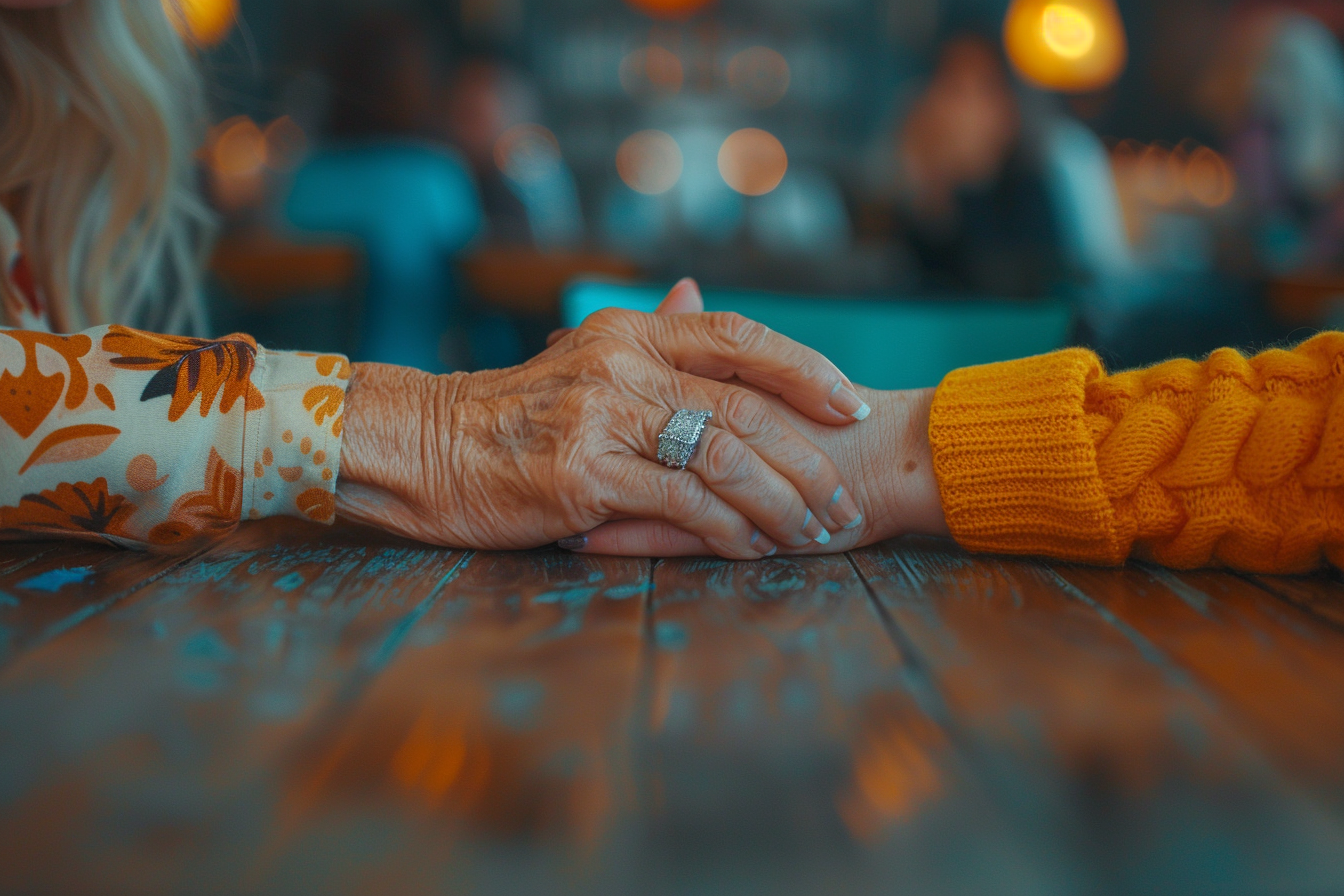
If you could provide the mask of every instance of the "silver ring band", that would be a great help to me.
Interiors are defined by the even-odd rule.
[[[658,461],[671,468],[684,470],[694,454],[702,437],[707,424],[714,417],[711,411],[694,411],[682,409],[676,412],[658,437]]]

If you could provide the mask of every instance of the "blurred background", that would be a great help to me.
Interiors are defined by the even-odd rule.
[[[1253,349],[1344,322],[1344,4],[1141,0],[167,0],[182,5],[205,60],[217,120],[201,153],[203,178],[224,225],[211,268],[216,330],[243,329],[275,347],[303,347],[442,371],[514,365],[540,350],[549,331],[606,304],[648,308],[676,278],[698,277],[711,307],[738,309],[826,352],[860,383],[889,388],[931,385],[949,368],[1080,344],[1097,348],[1111,365],[1135,365],[1230,344]]]

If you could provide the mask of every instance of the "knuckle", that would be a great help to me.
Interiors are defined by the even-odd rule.
[[[717,434],[705,440],[701,447],[702,454],[701,463],[704,478],[711,483],[722,484],[737,480],[744,472],[745,464],[740,442],[724,434]]]
[[[704,517],[708,511],[707,494],[698,486],[693,477],[680,472],[670,472],[663,475],[665,510],[668,518],[672,520],[690,521]]]
[[[618,331],[627,330],[632,327],[634,319],[639,316],[636,312],[618,308],[606,308],[595,312],[587,317],[582,325],[582,329],[606,331]]]
[[[724,401],[724,409],[726,422],[733,431],[743,435],[753,435],[761,432],[769,426],[773,418],[773,413],[767,403],[758,396],[745,390],[735,388],[730,391]]]
[[[737,351],[748,351],[760,348],[768,338],[769,330],[762,324],[734,312],[717,312],[710,315],[710,325],[712,329],[726,346]]]

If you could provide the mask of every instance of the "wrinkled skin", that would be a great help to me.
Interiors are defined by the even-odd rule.
[[[767,395],[780,413],[836,462],[845,480],[854,484],[854,495],[862,514],[862,523],[853,529],[839,532],[830,543],[780,547],[783,554],[812,554],[841,552],[909,534],[949,535],[942,509],[928,437],[929,410],[935,390],[881,392],[859,388],[859,394],[874,408],[870,424],[842,429],[818,426]],[[644,557],[704,556],[715,553],[703,540],[668,523],[651,521],[610,522],[577,539],[567,541],[562,545],[583,553]]]
[[[441,377],[384,365],[356,365],[350,391],[337,507],[342,516],[427,542],[480,549],[533,548],[622,519],[660,520],[694,536],[703,549],[732,559],[755,559],[783,549],[798,549],[863,522],[835,464],[761,395],[804,414],[822,430],[853,428],[861,403],[839,371],[821,356],[736,315],[674,314],[660,317],[612,310],[594,315],[579,330],[566,332],[542,355],[517,368]],[[655,463],[658,434],[677,408],[713,410],[715,417],[687,471],[670,470]]]
[[[830,543],[784,547],[784,554],[841,552],[907,534],[949,535],[935,474],[928,432],[934,389],[887,392],[858,388],[861,398],[873,409],[869,425],[840,428],[819,426],[767,392],[759,392],[762,398],[837,464],[846,480],[854,485],[854,496],[862,515],[857,525],[841,531]],[[648,557],[700,556],[714,553],[702,538],[660,520],[633,520],[608,523],[580,537],[565,540],[562,546],[584,553]],[[683,314],[703,311],[703,301],[698,292],[687,291],[671,294],[658,310],[658,314]],[[561,338],[567,331],[558,331],[551,339]]]

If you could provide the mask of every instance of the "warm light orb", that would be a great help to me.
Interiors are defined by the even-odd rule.
[[[1046,89],[1072,93],[1088,92],[1103,89],[1117,80],[1126,65],[1128,50],[1124,26],[1113,0],[1069,0],[1063,3],[1044,0],[1013,0],[1005,20],[1004,37],[1007,53],[1015,68],[1026,80]]]
[[[684,81],[684,68],[680,59],[676,54],[666,48],[655,45],[633,51],[623,59],[619,74],[622,86],[628,94],[636,97],[647,94],[673,95],[681,91]]]
[[[783,55],[768,47],[757,46],[747,48],[735,54],[729,61],[726,71],[729,86],[735,91],[750,105],[756,108],[766,108],[780,102],[787,93],[791,80],[791,72],[787,61]]]
[[[495,164],[501,172],[521,183],[532,183],[544,180],[560,167],[560,142],[550,130],[541,124],[516,124],[503,133],[495,143]]]
[[[1045,7],[1042,18],[1042,36],[1048,47],[1060,56],[1069,59],[1080,59],[1092,51],[1096,43],[1096,27],[1089,17],[1074,6],[1056,3]]]
[[[224,122],[216,128],[209,143],[208,151],[212,169],[218,175],[232,177],[256,175],[268,162],[268,148],[265,135],[257,123],[246,116],[238,116]]]
[[[1237,187],[1236,175],[1225,159],[1217,152],[1207,147],[1200,147],[1190,155],[1185,172],[1186,190],[1196,201],[1207,208],[1214,209],[1224,206],[1234,198]]]
[[[216,45],[230,33],[238,17],[238,0],[162,0],[165,11],[181,35],[195,43],[205,46]]]
[[[749,196],[761,196],[772,192],[783,180],[788,170],[788,158],[784,147],[776,137],[766,131],[754,128],[746,128],[733,133],[722,144],[718,157],[718,166],[723,179],[734,191]]]
[[[684,19],[691,16],[712,4],[715,0],[627,0],[628,5],[652,17],[666,19]]]
[[[630,188],[645,195],[659,195],[671,190],[681,178],[684,163],[681,149],[673,137],[665,132],[654,130],[645,130],[630,136],[619,147],[616,160],[618,174]]]

